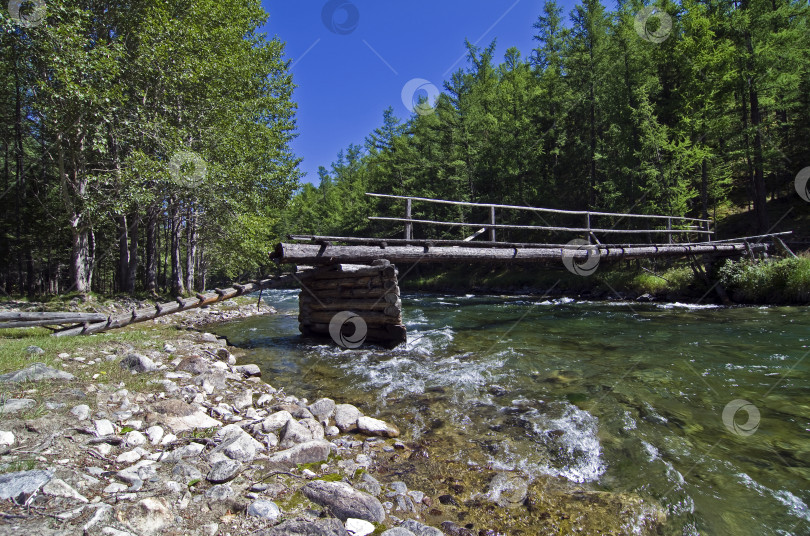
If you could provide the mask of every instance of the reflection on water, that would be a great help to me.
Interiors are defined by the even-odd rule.
[[[805,308],[723,308],[677,304],[596,303],[499,296],[404,296],[404,317],[410,334],[408,343],[390,351],[374,348],[344,350],[297,336],[297,291],[274,291],[266,299],[281,312],[276,317],[241,320],[218,328],[234,344],[251,349],[249,358],[263,367],[266,379],[308,399],[324,396],[361,405],[365,412],[395,421],[410,439],[440,441],[456,459],[506,469],[519,469],[529,476],[553,475],[600,490],[630,492],[659,501],[668,511],[666,534],[810,535],[810,358],[810,312]],[[722,423],[723,407],[737,399],[751,401],[760,411],[759,429],[752,436],[736,435]],[[744,424],[748,415],[739,411],[735,422]]]

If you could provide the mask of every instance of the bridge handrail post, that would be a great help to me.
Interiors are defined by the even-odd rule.
[[[586,226],[588,235],[587,237],[589,245],[593,243],[592,239],[591,222],[591,214],[588,210],[588,212],[586,212]]]
[[[672,218],[667,218],[667,231],[668,243],[671,244],[673,243],[672,232]]]
[[[412,238],[413,224],[409,221],[406,221],[405,228],[405,240],[411,240]],[[409,198],[406,205],[406,214],[405,216],[406,220],[412,220],[412,200]]]
[[[491,205],[490,210],[490,218],[492,226],[490,230],[490,242],[496,242],[496,227],[495,229],[496,222],[495,207]]]

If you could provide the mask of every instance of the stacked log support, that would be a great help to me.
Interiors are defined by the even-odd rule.
[[[309,270],[300,275],[302,290],[299,296],[299,328],[302,334],[309,336],[335,337],[335,330],[350,340],[394,346],[406,341],[406,329],[402,322],[402,305],[397,277],[398,270],[388,260],[376,260],[370,265],[335,264]],[[344,321],[355,314],[364,320],[364,333],[357,333],[357,323]],[[334,340],[337,344],[344,345],[342,340]]]

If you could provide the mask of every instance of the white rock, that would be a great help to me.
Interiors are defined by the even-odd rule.
[[[280,411],[267,417],[262,423],[262,428],[265,433],[276,432],[285,426],[287,422],[293,419],[292,415],[287,411]]]
[[[83,421],[89,419],[91,411],[88,405],[83,404],[75,406],[71,410],[71,414],[73,414],[79,421]]]
[[[273,402],[273,397],[270,395],[265,393],[260,396],[254,404],[258,407],[262,407],[269,404]]]
[[[9,431],[0,431],[0,446],[9,446],[13,445],[15,441],[15,437],[13,433]]]
[[[97,445],[96,446],[96,450],[103,456],[105,456],[109,455],[112,449],[112,446],[106,443],[102,443]]]
[[[132,450],[121,454],[116,458],[116,462],[120,464],[126,464],[133,463],[141,459],[142,455],[138,450]]]
[[[350,536],[367,536],[373,533],[375,529],[374,525],[368,521],[352,518],[346,519],[345,527]]]
[[[127,490],[129,488],[121,483],[115,482],[108,485],[103,491],[104,493],[111,494],[119,493]]]
[[[43,493],[47,495],[71,499],[85,503],[89,503],[88,499],[80,494],[73,488],[61,479],[54,478],[42,488]]]
[[[111,435],[115,434],[115,429],[113,424],[110,420],[106,419],[102,419],[94,421],[96,433],[99,437]]]
[[[164,436],[164,431],[162,427],[158,426],[150,426],[146,431],[146,435],[151,443],[153,445],[157,445],[161,440]]]
[[[131,431],[124,435],[124,442],[125,446],[132,447],[137,447],[145,444],[147,442],[145,435],[138,431]]]
[[[177,440],[179,438],[174,434],[170,433],[166,435],[160,440],[160,445],[166,445],[173,442]]]
[[[390,438],[398,437],[400,435],[400,431],[394,426],[381,420],[376,419],[366,416],[358,417],[357,425],[361,432],[367,435],[387,437]]]

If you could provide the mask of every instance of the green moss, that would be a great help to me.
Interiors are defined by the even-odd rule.
[[[324,475],[316,479],[316,480],[320,480],[328,482],[337,482],[342,481],[343,478],[341,474],[337,473],[329,473],[331,474]]]

